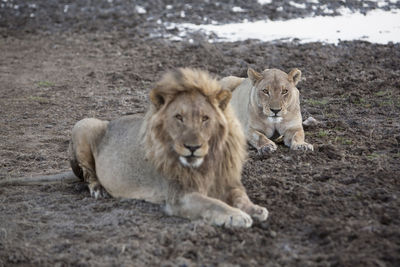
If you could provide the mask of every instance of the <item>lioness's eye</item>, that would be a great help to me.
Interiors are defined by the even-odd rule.
[[[202,119],[203,123],[204,122],[209,120],[209,117],[207,116],[203,116]]]
[[[269,95],[269,91],[267,89],[263,89],[262,92],[267,95]]]
[[[282,92],[282,94],[287,94],[288,92],[288,90],[287,89],[283,89]]]
[[[175,118],[182,122],[183,121],[183,117],[179,114],[178,114],[174,116],[176,117]]]

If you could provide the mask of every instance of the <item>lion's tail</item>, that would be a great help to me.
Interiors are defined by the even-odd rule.
[[[245,78],[242,78],[234,76],[228,76],[223,78],[219,81],[219,82],[222,87],[222,89],[229,90],[232,92],[242,83]]]
[[[44,184],[58,182],[68,182],[66,183],[79,181],[79,179],[75,176],[73,172],[69,171],[67,172],[59,173],[59,174],[40,176],[34,177],[30,177],[16,178],[0,180],[0,186],[16,186],[27,185]]]

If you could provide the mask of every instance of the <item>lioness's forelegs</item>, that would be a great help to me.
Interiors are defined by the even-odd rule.
[[[305,142],[304,139],[304,132],[303,128],[299,127],[301,128],[290,129],[284,132],[284,141],[285,145],[290,147],[290,149],[295,150],[305,150],[303,151],[309,150],[313,151],[313,145]]]
[[[277,149],[277,145],[275,143],[262,133],[258,131],[253,129],[249,129],[247,138],[249,143],[251,145],[257,149],[258,153],[262,155],[271,152],[275,151]]]
[[[96,146],[105,132],[108,122],[92,118],[84,119],[76,123],[72,131],[71,152],[71,162],[75,163],[72,166],[74,171],[77,175],[81,174],[83,179],[88,185],[91,196],[96,198],[107,196],[107,193],[98,180],[96,173],[94,154],[93,155]],[[76,162],[80,171],[77,169]]]
[[[232,202],[232,206],[236,207],[250,215],[253,218],[259,221],[265,221],[268,217],[268,210],[265,208],[255,204],[250,200],[243,186],[238,186],[230,191],[229,194],[230,194],[228,199],[231,204]]]
[[[252,225],[252,219],[248,214],[237,208],[232,207],[220,200],[208,197],[197,192],[193,192],[184,195],[178,199],[167,205],[167,213],[187,218],[193,220],[202,219],[211,224],[219,226],[232,227],[242,227],[247,228]]]

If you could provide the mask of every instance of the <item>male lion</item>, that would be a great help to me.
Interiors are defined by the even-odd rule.
[[[299,90],[295,87],[301,78],[301,71],[297,69],[291,70],[288,74],[278,69],[265,69],[261,74],[250,68],[247,71],[248,77],[247,79],[231,76],[223,78],[220,83],[223,88],[232,90],[233,94],[231,103],[245,131],[245,133],[250,144],[257,149],[258,153],[263,154],[276,150],[277,146],[271,139],[282,136],[285,144],[294,150],[313,150],[313,145],[309,144],[304,141],[304,133],[302,125],[302,117],[300,111]]]
[[[267,220],[268,210],[255,204],[250,201],[240,180],[243,163],[246,157],[245,138],[240,125],[230,106],[231,91],[223,90],[217,80],[211,78],[206,72],[184,68],[173,72],[166,73],[150,93],[151,107],[143,119],[133,116],[128,116],[108,122],[92,118],[83,119],[76,124],[72,130],[71,155],[71,165],[75,174],[87,182],[92,196],[102,196],[105,191],[114,197],[143,199],[155,203],[166,203],[165,209],[168,214],[180,216],[191,219],[202,219],[214,225],[223,225],[227,227],[251,227],[253,218],[262,221]]]

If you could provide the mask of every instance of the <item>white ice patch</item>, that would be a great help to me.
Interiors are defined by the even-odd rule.
[[[378,7],[380,8],[385,6],[388,4],[384,1],[386,0],[377,0],[373,1],[376,2]]]
[[[306,8],[306,4],[305,3],[301,4],[291,1],[290,0],[289,4],[294,7],[301,9],[305,9]]]
[[[261,5],[271,4],[272,2],[272,0],[257,0],[257,2]]]
[[[266,20],[252,22],[217,25],[208,24],[202,25],[198,25],[186,23],[174,25],[182,32],[189,32],[202,31],[208,34],[214,33],[217,37],[216,41],[228,41],[232,42],[250,39],[257,39],[263,41],[272,41],[277,40],[286,41],[290,41],[294,39],[299,39],[301,43],[314,42],[338,43],[341,40],[363,40],[375,43],[385,44],[389,42],[400,42],[400,9],[390,11],[378,10],[374,10],[364,15],[360,13],[355,13],[349,14],[347,9],[342,9],[344,15],[331,17],[329,16],[321,16],[295,19],[283,21],[264,21]]]
[[[245,12],[245,10],[238,6],[236,6],[232,8],[232,11],[235,12]]]
[[[147,13],[146,9],[140,6],[136,6],[135,9],[138,14],[146,14]]]
[[[326,14],[333,14],[334,12],[333,10],[329,9],[327,5],[323,5],[320,7],[323,13]]]

